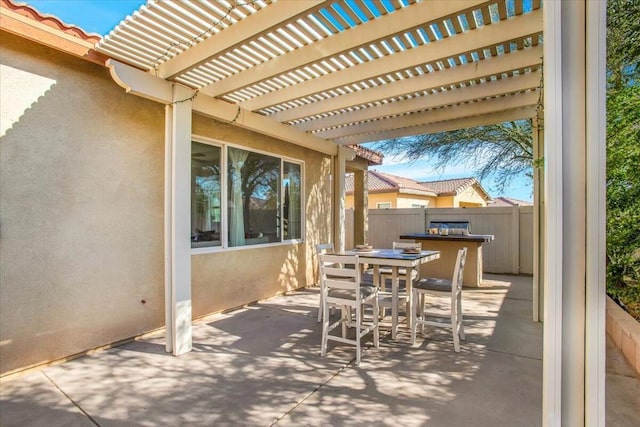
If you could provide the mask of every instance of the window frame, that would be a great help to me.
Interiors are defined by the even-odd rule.
[[[300,165],[300,238],[294,239],[284,239],[284,229],[281,223],[281,243],[291,242],[296,243],[303,243],[305,234],[306,226],[305,192],[305,174],[304,161],[298,160],[283,156],[281,156],[281,170],[284,176],[284,163],[286,162],[292,164]],[[281,218],[284,219],[284,187],[281,187]],[[283,175],[281,178],[281,186],[283,179]]]
[[[392,209],[393,205],[392,206],[392,202],[377,202],[376,205],[376,209]],[[387,206],[381,207],[380,205],[389,205]]]
[[[193,142],[215,146],[221,148],[221,163],[220,167],[221,173],[221,245],[196,248],[189,248],[192,255],[216,253],[221,252],[252,249],[287,245],[304,243],[306,231],[306,218],[305,161],[287,156],[255,148],[197,135],[192,135],[191,140]],[[228,189],[228,148],[234,148],[280,159],[280,182],[281,198],[285,197],[282,185],[284,168],[284,162],[300,165],[301,184],[300,182],[301,235],[300,239],[284,239],[282,221],[284,213],[282,200],[280,200],[280,241],[239,246],[229,246]]]

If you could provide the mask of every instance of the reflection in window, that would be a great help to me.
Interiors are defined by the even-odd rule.
[[[236,148],[230,147],[228,151],[228,197],[229,247],[276,242],[280,242],[280,193],[281,159]]]
[[[221,241],[220,233],[221,229],[221,148],[211,145],[192,142],[191,159],[192,168],[191,175],[192,183],[191,206],[191,247],[200,247],[221,246]]]
[[[285,162],[284,161],[283,180],[283,189],[284,193],[283,210],[283,236],[285,240],[300,239],[302,231],[301,228],[302,223],[301,218],[301,165]]]

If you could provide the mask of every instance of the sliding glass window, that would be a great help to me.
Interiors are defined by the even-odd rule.
[[[278,242],[281,241],[280,224],[280,198],[281,160],[275,157],[231,147],[228,150],[228,206],[229,228],[229,247]]]
[[[284,160],[282,158],[240,148],[192,142],[191,248],[222,247],[237,247],[281,242],[285,240],[294,240],[301,239],[303,234],[303,225],[302,164]]]

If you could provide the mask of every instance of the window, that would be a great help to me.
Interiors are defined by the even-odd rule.
[[[302,165],[269,155],[234,147],[217,146],[192,141],[192,225],[191,229],[192,248],[212,247],[216,246],[233,247],[280,242],[284,240],[301,239],[303,234],[302,185]]]
[[[425,208],[428,206],[424,204],[417,204],[413,203],[415,204],[411,204],[411,208]]]
[[[192,182],[191,205],[191,235],[192,247],[200,247],[221,246],[221,147],[192,142],[191,169]]]
[[[392,206],[391,202],[381,202],[377,203],[377,208],[380,209],[388,209],[392,208]]]
[[[283,233],[284,239],[300,239],[302,231],[301,210],[301,202],[302,198],[301,191],[301,165],[287,162],[283,162],[284,166],[283,181],[284,196],[283,205]]]
[[[280,192],[281,162],[279,158],[273,157],[236,148],[228,148],[228,167],[229,175],[228,196],[229,246],[241,246],[253,244],[276,242],[280,241]]]

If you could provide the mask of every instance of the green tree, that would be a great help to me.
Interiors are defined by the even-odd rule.
[[[387,140],[375,144],[374,148],[388,155],[411,161],[422,159],[433,160],[436,169],[441,170],[452,164],[463,164],[474,169],[474,174],[481,180],[490,176],[494,176],[498,192],[502,190],[515,177],[523,173],[530,177],[533,157],[532,125],[530,120],[520,120],[491,125]]]
[[[638,81],[640,68],[640,2],[636,0],[608,0],[607,43],[607,68],[608,72],[607,105],[607,292],[618,298],[635,318],[640,319],[640,117],[640,85]]]
[[[640,74],[640,0],[608,0],[607,9],[607,68],[609,75],[608,83],[610,89],[617,89],[631,85],[637,85]]]

